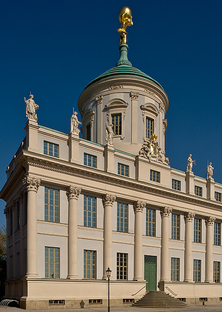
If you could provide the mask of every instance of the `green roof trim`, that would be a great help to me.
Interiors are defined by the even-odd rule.
[[[58,133],[65,135],[69,135],[68,134],[54,129],[44,126],[40,125],[38,125],[39,127],[44,129],[52,131]]]
[[[127,155],[132,157],[136,158],[136,155],[131,154],[117,149],[114,149],[114,151]]]
[[[88,140],[82,138],[78,138],[81,140],[79,141],[83,141],[94,144],[95,145],[103,147],[104,145],[98,143]]]

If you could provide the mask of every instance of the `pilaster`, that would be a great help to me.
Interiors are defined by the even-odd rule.
[[[79,135],[77,134],[70,133],[69,136],[69,161],[75,163],[80,163],[79,158]]]
[[[205,282],[208,283],[212,283],[213,279],[213,272],[212,253],[213,235],[213,226],[215,219],[214,217],[206,217],[205,221],[206,223],[206,244],[205,263]]]
[[[186,193],[189,194],[194,194],[194,175],[192,171],[187,171],[186,174]]]
[[[104,154],[105,158],[104,156],[105,164],[105,168],[106,172],[108,172],[115,173],[114,166],[114,146],[109,144],[106,144],[104,148]]]
[[[185,245],[184,264],[184,281],[187,282],[192,282],[192,228],[193,230],[192,223],[193,219],[195,215],[195,213],[191,212],[187,212],[184,214],[185,222]]]
[[[35,152],[39,152],[38,145],[38,131],[39,127],[37,121],[32,120],[28,119],[26,125],[25,129],[26,131],[26,138],[27,150],[30,151]]]
[[[138,138],[137,130],[138,128],[138,108],[138,101],[139,93],[137,92],[130,92],[131,102],[131,143],[133,144],[137,144]]]
[[[97,143],[104,144],[104,137],[103,116],[102,110],[103,108],[103,97],[104,96],[100,95],[96,97],[97,105]]]

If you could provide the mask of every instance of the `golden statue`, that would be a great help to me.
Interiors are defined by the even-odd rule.
[[[127,7],[124,7],[120,10],[119,15],[119,20],[121,24],[121,28],[118,29],[118,31],[120,34],[120,44],[126,43],[126,33],[127,35],[126,29],[128,26],[132,26],[133,25],[132,16],[131,10]]]

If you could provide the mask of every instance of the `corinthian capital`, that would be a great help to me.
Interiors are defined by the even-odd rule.
[[[206,225],[208,226],[212,226],[214,222],[216,219],[215,217],[209,216],[211,217],[206,217],[205,220]]]
[[[168,207],[164,207],[160,209],[162,210],[160,211],[162,219],[164,217],[169,217],[170,213],[172,212],[172,208]]]
[[[40,184],[40,179],[36,179],[38,178],[31,177],[27,175],[23,180],[23,183],[26,187],[28,192],[29,191],[33,191],[37,192]]]
[[[185,222],[191,222],[193,219],[195,215],[195,213],[193,212],[187,212],[184,214]]]
[[[115,200],[116,200],[116,196],[108,194],[105,194],[103,197],[103,205],[106,206],[112,206]]]
[[[66,194],[67,194],[68,198],[68,200],[73,199],[78,199],[79,197],[80,192],[81,194],[81,188],[73,186],[74,185],[70,185]]]
[[[138,201],[136,202],[134,202],[133,207],[134,207],[134,211],[135,213],[138,212],[143,212],[144,207],[145,209],[146,203],[147,202]]]

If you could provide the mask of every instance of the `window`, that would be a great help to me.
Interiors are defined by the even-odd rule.
[[[173,179],[172,180],[172,189],[177,190],[181,190],[181,181],[180,181]]]
[[[201,282],[201,260],[198,260],[194,259],[193,266],[193,281],[196,282]]]
[[[220,201],[221,203],[221,193],[217,192],[215,192],[215,199],[216,201]]]
[[[50,189],[46,187],[45,190],[45,221],[58,222],[59,222],[59,191],[54,189]]]
[[[121,253],[117,253],[117,280],[127,280],[128,278],[128,254]]]
[[[160,172],[154,171],[155,170],[150,170],[150,179],[151,181],[160,182]]]
[[[18,201],[16,203],[16,221],[15,219],[16,222],[15,227],[15,231],[19,230],[20,228],[20,205]]]
[[[179,267],[180,259],[178,258],[171,258],[171,281],[179,281],[179,272],[180,268]]]
[[[96,227],[96,199],[95,197],[87,196],[84,195],[84,226],[91,227]]]
[[[86,250],[84,250],[84,278],[89,279],[95,279],[96,277],[96,251]]]
[[[128,205],[123,203],[117,203],[117,231],[123,232],[127,232],[128,230]]]
[[[217,222],[214,222],[214,245],[216,245],[220,246],[221,242],[221,223]]]
[[[195,218],[194,221],[194,242],[199,243],[201,243],[201,219],[199,219]]]
[[[85,165],[96,168],[97,166],[97,157],[95,156],[84,153],[84,165]]]
[[[118,163],[118,174],[124,176],[129,176],[129,166],[127,165],[122,164]]]
[[[196,186],[195,187],[195,194],[198,196],[202,197],[202,187]]]
[[[13,216],[12,211],[13,210],[9,209],[9,232],[8,236],[12,235],[13,229]]]
[[[49,156],[59,157],[59,145],[44,141],[44,154],[51,155]]]
[[[146,117],[146,138],[151,138],[149,137],[153,134],[154,130],[154,120],[148,117]]]
[[[90,141],[91,139],[91,124],[90,123],[86,125],[86,139]]]
[[[213,264],[213,282],[218,283],[220,283],[220,262],[216,261],[214,261]]]
[[[180,216],[177,214],[172,214],[172,227],[171,238],[177,240],[181,239],[180,238]]]
[[[121,113],[119,114],[114,114],[112,115],[112,119],[113,131],[114,135],[121,135],[122,133],[122,117]]]
[[[146,208],[146,235],[149,236],[155,236],[155,226],[156,228],[155,219],[155,211],[154,209]]]
[[[60,249],[58,248],[49,247],[45,247],[45,277],[48,278],[59,278],[60,272],[59,273],[60,259]]]

